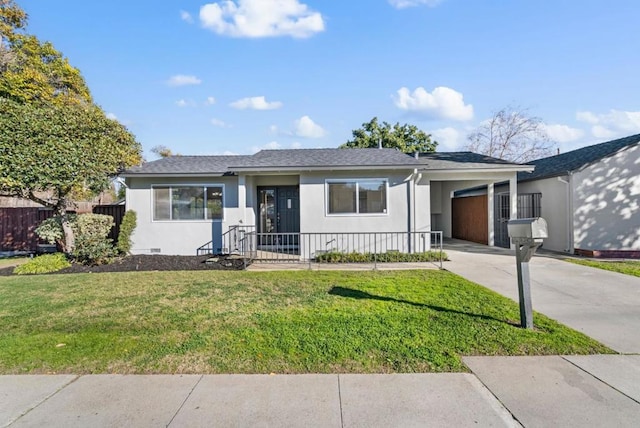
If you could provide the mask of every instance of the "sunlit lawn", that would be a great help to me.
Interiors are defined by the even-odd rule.
[[[592,267],[612,271],[634,276],[640,277],[640,261],[604,261],[585,259],[575,259],[571,258],[566,260],[573,263]]]
[[[518,327],[519,311],[514,302],[446,271],[422,271],[348,272],[325,271],[265,272],[146,272],[107,274],[52,275],[0,278],[0,373],[312,373],[347,372],[353,373],[465,371],[460,355],[520,355],[598,353],[610,352],[606,347],[537,313],[534,319],[537,329],[529,332]]]

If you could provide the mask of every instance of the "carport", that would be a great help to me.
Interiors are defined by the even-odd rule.
[[[451,152],[447,153],[427,153],[419,155],[419,161],[424,164],[419,184],[430,188],[429,210],[431,217],[431,230],[442,230],[445,238],[460,238],[486,244],[491,246],[495,245],[494,188],[498,183],[509,183],[510,218],[517,218],[518,205],[517,192],[517,173],[521,171],[533,171],[533,166],[512,163],[502,160],[470,152]],[[470,192],[466,198],[454,198],[457,191],[476,188],[482,188],[477,194]]]

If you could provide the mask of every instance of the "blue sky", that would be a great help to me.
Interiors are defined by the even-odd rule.
[[[380,0],[326,1],[314,0],[155,1],[17,0],[29,15],[29,32],[53,43],[83,74],[97,103],[129,128],[143,145],[147,159],[153,146],[164,145],[181,154],[250,154],[262,148],[295,148],[336,147],[351,138],[351,131],[375,116],[384,121],[414,124],[434,136],[441,151],[463,150],[467,134],[494,112],[510,104],[528,108],[531,115],[542,118],[561,151],[640,132],[640,33],[637,28],[640,4],[637,0],[517,0]]]

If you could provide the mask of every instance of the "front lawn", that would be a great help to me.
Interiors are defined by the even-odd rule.
[[[576,259],[570,258],[566,260],[572,263],[583,265],[606,270],[617,272],[638,277],[640,277],[640,261],[605,261],[586,259]]]
[[[465,371],[460,355],[520,355],[606,353],[611,351],[593,340],[539,314],[534,317],[537,330],[527,331],[517,327],[520,312],[514,302],[446,271],[410,271],[354,272],[334,271],[242,272],[144,272],[0,277],[0,373],[361,373]]]

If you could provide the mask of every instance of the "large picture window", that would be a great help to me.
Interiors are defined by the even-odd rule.
[[[153,196],[153,219],[158,221],[177,220],[223,220],[223,186],[183,186],[154,186],[152,190]]]
[[[387,180],[379,179],[354,179],[352,180],[332,180],[327,182],[327,210],[328,214],[383,214],[387,213]]]

